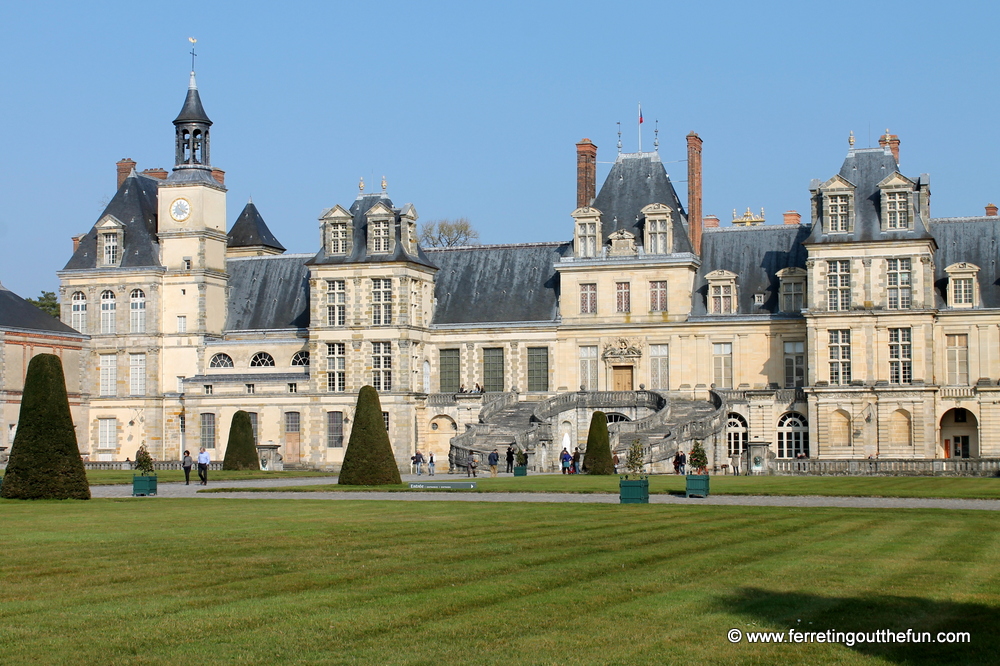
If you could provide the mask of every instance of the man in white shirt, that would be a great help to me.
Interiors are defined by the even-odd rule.
[[[201,485],[207,485],[207,474],[210,462],[210,457],[205,448],[202,447],[198,455],[198,474],[201,481]]]

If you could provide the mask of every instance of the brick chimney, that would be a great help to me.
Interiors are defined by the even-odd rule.
[[[131,172],[136,167],[136,162],[128,158],[124,158],[116,163],[117,169],[117,181],[116,190],[121,187],[122,183],[126,180]]]
[[[147,169],[141,172],[144,175],[161,180],[165,180],[168,176],[168,172],[162,168],[154,168],[152,169]]]
[[[577,154],[577,208],[590,206],[596,195],[596,165],[597,147],[587,137],[576,144]]]
[[[718,217],[713,215],[703,217],[703,228],[720,228],[720,221]]]
[[[897,163],[899,162],[899,149],[900,141],[897,135],[889,134],[888,129],[887,129],[885,134],[879,138],[879,145],[883,147],[889,147]]]
[[[224,185],[225,175],[225,171],[217,168],[213,168],[211,173],[213,178],[221,185]]]
[[[688,175],[688,214],[690,237],[694,253],[700,255],[702,235],[702,146],[703,142],[697,134],[692,131],[687,135]]]
[[[87,235],[85,234],[80,234],[71,237],[73,244],[73,253],[75,254],[79,247],[83,238]]]
[[[787,211],[783,214],[784,216],[784,224],[789,225],[801,225],[801,214],[795,211]]]
[[[988,203],[985,208],[985,212],[986,216],[998,216],[998,206],[992,203]]]

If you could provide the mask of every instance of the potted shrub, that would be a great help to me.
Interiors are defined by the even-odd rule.
[[[136,454],[134,469],[141,474],[133,476],[133,496],[153,496],[157,494],[157,477],[154,472],[154,466],[153,461],[144,444],[142,444]]]
[[[620,503],[649,503],[648,474],[643,474],[644,462],[644,454],[641,439],[635,439],[628,451],[625,462],[627,473],[620,476]]]
[[[697,496],[704,497],[708,497],[709,493],[709,476],[707,472],[707,468],[708,462],[706,453],[700,440],[696,440],[690,454],[688,464],[697,473],[686,475],[686,497]]]
[[[518,450],[515,455],[515,465],[513,469],[514,476],[527,476],[527,465],[528,461],[526,452],[522,450]]]

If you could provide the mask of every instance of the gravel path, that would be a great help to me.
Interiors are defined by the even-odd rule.
[[[236,492],[197,494],[203,487],[196,484],[164,483],[158,485],[158,497],[257,499],[364,500],[490,502],[618,503],[619,497],[613,494],[544,493],[467,493],[424,491],[402,492],[256,492],[246,493]],[[963,509],[1000,511],[1000,500],[901,498],[798,496],[762,496],[714,495],[707,498],[686,498],[674,495],[655,494],[650,496],[650,503],[695,506],[835,507],[852,508],[911,509]],[[210,486],[233,488],[242,487],[251,488],[335,484],[335,477],[309,477],[267,480],[210,482]],[[92,496],[96,498],[118,498],[131,496],[131,488],[128,484],[91,486]],[[403,482],[436,480],[404,474]],[[439,480],[461,480],[457,477],[443,477]]]

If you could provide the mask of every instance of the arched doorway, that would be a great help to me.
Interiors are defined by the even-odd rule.
[[[447,415],[439,415],[431,419],[425,445],[422,451],[426,460],[430,452],[434,452],[436,465],[438,469],[447,464],[451,438],[457,434],[457,423]]]
[[[778,453],[777,458],[809,458],[809,447],[808,424],[806,419],[802,414],[795,412],[788,412],[781,416],[777,425]]]
[[[964,408],[954,408],[949,410],[941,417],[940,424],[941,438],[939,444],[942,457],[947,458],[979,458],[978,421],[976,417],[971,411]]]
[[[730,457],[742,455],[746,449],[749,439],[749,429],[746,419],[741,415],[737,413],[729,413],[727,417],[727,423],[726,432],[728,447],[728,456]]]

